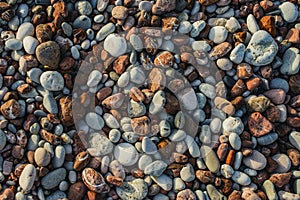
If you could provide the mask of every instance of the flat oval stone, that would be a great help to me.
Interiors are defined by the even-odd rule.
[[[82,15],[78,16],[74,21],[73,24],[73,28],[83,28],[81,29],[86,30],[90,28],[91,28],[91,24],[92,24],[91,20],[88,16],[84,15]]]
[[[30,54],[34,54],[37,46],[38,46],[39,43],[37,39],[31,36],[26,36],[23,40],[23,45],[24,49],[26,52],[26,53]]]
[[[222,175],[226,178],[230,178],[232,177],[234,173],[234,170],[230,165],[224,164],[221,166],[221,171],[220,171]]]
[[[61,181],[65,180],[67,174],[66,169],[63,168],[59,168],[50,172],[45,176],[41,179],[41,183],[44,189],[48,190],[52,189],[56,187],[60,184]]]
[[[217,173],[219,171],[220,167],[220,162],[216,154],[212,148],[208,146],[204,145],[202,145],[200,149],[201,155],[208,169],[213,173]]]
[[[195,178],[195,172],[192,165],[188,163],[189,164],[185,164],[187,165],[183,167],[180,172],[180,176],[183,181],[190,182],[194,180]]]
[[[117,145],[114,150],[114,156],[122,165],[126,166],[130,166],[136,163],[138,159],[138,154],[134,146],[128,143],[121,143]]]
[[[92,128],[93,129],[97,130],[101,130],[104,126],[104,121],[102,117],[96,113],[91,112],[87,114],[86,115],[85,120],[88,126]]]
[[[50,91],[59,91],[63,89],[64,85],[64,79],[60,73],[56,71],[45,71],[47,72],[43,72],[40,77],[40,82],[42,86],[46,89]]]
[[[146,182],[142,179],[135,179],[135,180],[128,182],[123,182],[122,186],[116,188],[116,191],[118,195],[122,200],[126,200],[130,199],[134,200],[143,199],[147,196],[148,192],[148,186]]]
[[[263,186],[262,186],[266,194],[269,199],[278,199],[278,198],[274,185],[270,180],[266,180],[263,184]]]
[[[35,27],[33,26],[34,25],[28,22],[24,22],[26,23],[23,23],[20,25],[16,34],[16,39],[17,39],[21,40],[27,36],[33,36],[35,32],[34,33]]]
[[[58,113],[58,108],[55,98],[54,99],[53,95],[47,94],[45,95],[44,96],[43,101],[43,105],[44,107],[49,113],[56,114]]]
[[[17,39],[10,39],[5,42],[5,47],[11,50],[20,50],[22,47],[23,46],[21,41]]]
[[[160,160],[157,160],[153,162],[148,164],[145,168],[144,173],[149,175],[158,177],[159,176],[163,174],[163,173],[166,169],[168,165],[164,162]]]
[[[6,143],[6,135],[1,129],[0,131],[0,151],[5,147]]]
[[[118,128],[120,127],[119,123],[115,117],[111,114],[107,113],[106,112],[103,116],[103,118],[106,124],[109,128]]]
[[[258,138],[257,139],[258,144],[265,146],[271,144],[277,140],[278,138],[278,134],[276,133],[269,133],[269,134],[262,136]]]
[[[178,129],[174,130],[173,130],[171,134],[168,138],[173,142],[177,142],[181,141],[185,139],[187,134],[186,133],[186,132],[182,130],[176,130]]]
[[[240,64],[243,61],[246,47],[245,46],[243,43],[241,43],[236,46],[234,48],[231,52],[230,55],[230,60],[236,64]]]
[[[233,149],[238,150],[242,147],[241,146],[242,143],[240,138],[239,135],[233,132],[234,133],[230,133],[229,138],[229,142]]]
[[[23,170],[19,179],[19,184],[21,188],[25,191],[29,191],[32,187],[34,183],[36,176],[36,170],[33,164],[27,164],[25,168]]]
[[[252,154],[249,156],[243,158],[243,163],[248,167],[255,170],[261,170],[265,168],[267,164],[267,161],[264,155],[259,152],[255,150],[253,150]]]
[[[96,39],[97,41],[101,41],[105,39],[107,36],[115,31],[115,25],[113,23],[109,23],[105,25],[104,25],[98,32],[96,35]]]
[[[274,171],[274,173],[284,173],[288,172],[288,171],[291,167],[291,161],[287,155],[283,154],[274,154],[276,155],[272,156],[272,159],[277,162],[278,166],[277,167]]]
[[[62,167],[65,161],[65,157],[66,153],[65,148],[62,146],[60,145],[55,148],[54,156],[52,162],[53,167],[56,168]]]
[[[139,84],[143,84],[146,78],[145,74],[142,68],[138,67],[135,67],[131,69],[130,72],[130,80],[134,83]]]
[[[197,98],[195,93],[193,89],[191,88],[185,88],[179,92],[177,96],[176,96],[181,103],[184,108],[188,110],[193,110],[197,108],[198,104]]]
[[[242,172],[238,171],[235,171],[232,177],[232,180],[237,183],[243,186],[246,186],[250,184],[251,182],[251,181],[250,177],[246,174]]]
[[[43,65],[47,66],[52,69],[56,69],[58,66],[60,59],[60,48],[58,44],[56,42],[52,41],[47,41],[37,46],[36,51],[36,55],[39,62]]]
[[[87,83],[87,86],[92,87],[93,87],[97,86],[99,82],[100,82],[102,78],[102,74],[101,72],[97,70],[93,70],[89,75]]]
[[[160,135],[163,137],[168,137],[170,135],[171,131],[171,127],[168,121],[167,120],[163,120],[159,123],[160,131]]]
[[[290,133],[289,138],[290,143],[300,151],[300,132],[294,131]]]
[[[286,79],[279,78],[275,78],[271,80],[270,83],[270,88],[273,89],[281,89],[285,91],[287,93],[289,90],[289,86],[288,81],[284,80]]]
[[[278,45],[269,33],[263,30],[259,30],[253,34],[249,43],[246,49],[245,56],[245,61],[250,64],[256,66],[261,66],[269,64],[272,62],[276,55],[278,50]]]

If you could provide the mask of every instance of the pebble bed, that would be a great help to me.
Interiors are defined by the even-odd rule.
[[[81,0],[0,0],[0,11],[0,200],[143,200],[210,200],[265,200],[269,199],[300,200],[300,25],[298,1],[208,0],[93,0],[89,1]]]

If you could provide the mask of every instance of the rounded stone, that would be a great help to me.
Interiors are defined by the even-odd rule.
[[[50,153],[44,148],[39,148],[37,149],[36,150],[34,156],[35,162],[38,166],[43,167],[47,166],[50,163],[51,159]]]
[[[275,78],[271,80],[270,83],[270,88],[273,89],[282,89],[287,93],[289,90],[289,86],[288,81],[284,80],[286,79],[279,78]]]
[[[107,36],[104,42],[104,49],[110,53],[113,57],[117,57],[124,54],[127,50],[127,44],[125,38],[122,37],[116,34],[111,34]]]
[[[22,47],[22,42],[20,40],[16,39],[10,39],[5,42],[5,47],[11,50],[20,50]]]
[[[275,154],[272,158],[276,163],[277,161],[278,166],[277,167],[274,171],[274,173],[284,173],[288,172],[291,167],[291,161],[287,155],[283,154]]]
[[[234,132],[238,134],[239,135],[243,132],[244,128],[244,127],[243,123],[239,117],[233,118],[235,117],[230,117],[226,118],[223,122],[223,131],[226,133]]]
[[[34,184],[36,176],[36,168],[31,164],[27,164],[23,170],[19,179],[19,184],[22,189],[27,192],[28,191],[31,189]]]
[[[23,38],[25,38],[27,36],[33,36],[35,32],[34,33],[35,27],[33,26],[34,25],[28,22],[24,22],[26,23],[23,23],[20,25],[16,34],[16,39],[23,40]]]
[[[295,22],[298,17],[298,10],[297,8],[293,3],[289,2],[286,2],[282,3],[279,7],[279,8],[281,12],[281,14],[284,20],[290,23]]]
[[[26,52],[26,53],[30,54],[34,54],[37,46],[38,46],[39,43],[37,39],[31,36],[28,36],[24,37],[23,41],[23,45],[24,49]]]
[[[60,145],[55,148],[54,156],[52,162],[53,167],[56,168],[62,167],[65,161],[66,150],[65,149],[63,146]]]
[[[253,34],[249,43],[246,49],[245,56],[245,61],[250,64],[256,66],[261,66],[269,64],[272,62],[276,55],[278,50],[278,45],[269,33],[263,30],[259,30]]]
[[[267,164],[267,161],[264,155],[256,150],[253,150],[252,154],[249,156],[243,158],[243,163],[248,167],[255,170],[261,170],[265,168]]]
[[[88,16],[84,15],[82,15],[78,16],[74,21],[73,24],[73,28],[83,28],[81,29],[86,30],[90,28],[91,28],[92,23],[90,18]]]
[[[216,154],[212,148],[208,146],[204,145],[202,145],[200,149],[201,155],[208,169],[213,173],[217,173],[219,171],[220,167],[220,162]]]
[[[300,132],[294,131],[290,133],[289,138],[290,143],[300,151]]]
[[[298,73],[299,72],[300,64],[300,58],[299,49],[294,47],[290,47],[292,48],[287,49],[284,54],[282,60],[283,63],[280,68],[280,72],[283,74],[288,75],[293,75]]]
[[[67,174],[66,169],[62,168],[59,168],[50,172],[45,176],[41,179],[41,185],[42,185],[44,189],[48,190],[52,189],[56,187],[60,184],[61,181],[65,180]]]
[[[183,181],[190,182],[194,180],[195,178],[195,172],[192,165],[188,163],[185,167],[182,168],[180,172],[180,176]]]
[[[0,151],[5,147],[6,143],[6,137],[5,133],[1,130],[0,131]]]
[[[114,147],[113,143],[104,135],[99,133],[92,133],[89,140],[90,147],[95,149],[97,152],[96,154],[100,156],[106,155],[112,152]]]
[[[221,69],[225,71],[231,70],[233,66],[233,63],[227,58],[221,58],[219,59],[218,59],[216,63],[217,63],[217,66]]]
[[[138,154],[134,146],[128,143],[121,143],[117,145],[114,150],[114,156],[122,165],[126,166],[130,166],[136,163],[138,159]]]
[[[122,186],[116,188],[116,191],[119,197],[123,200],[127,200],[132,199],[132,200],[137,199],[143,199],[147,196],[148,192],[148,186],[146,182],[142,179],[135,179],[135,180],[128,182],[123,182]]]
[[[157,160],[153,162],[148,164],[145,168],[144,171],[145,174],[153,176],[159,176],[163,174],[163,173],[166,169],[168,165],[164,162],[160,160]]]
[[[79,1],[77,4],[77,9],[81,15],[90,15],[92,13],[93,9],[91,5],[88,1]]]
[[[230,60],[236,64],[240,64],[243,61],[246,47],[245,46],[243,43],[241,43],[236,46],[234,48],[231,52],[230,55]]]
[[[242,147],[241,146],[242,143],[240,138],[239,135],[233,132],[234,133],[230,133],[229,138],[229,142],[233,149],[238,150]]]
[[[98,85],[102,78],[102,74],[101,72],[97,70],[93,70],[90,74],[88,78],[87,85],[88,86],[90,87],[94,87]]]
[[[46,89],[50,91],[59,91],[63,89],[64,87],[64,79],[62,75],[59,72],[55,71],[45,71],[47,72],[43,72],[40,77],[40,82],[42,86]]]
[[[148,137],[144,137],[142,141],[142,150],[147,154],[155,154],[157,152],[157,148],[153,141],[149,138]]]
[[[38,60],[41,64],[53,69],[56,69],[58,66],[60,59],[60,48],[58,44],[56,42],[52,41],[47,41],[37,46],[36,51],[36,55]]]
[[[246,186],[250,184],[251,182],[251,181],[250,177],[246,174],[242,172],[238,171],[235,171],[232,177],[232,180],[237,183],[243,186]]]
[[[215,26],[211,28],[209,33],[208,38],[214,42],[214,43],[219,44],[225,41],[227,37],[228,33],[228,32],[224,26]]]
[[[92,112],[86,114],[85,120],[88,126],[92,128],[93,129],[97,130],[101,130],[104,126],[104,121],[102,117],[96,113]]]

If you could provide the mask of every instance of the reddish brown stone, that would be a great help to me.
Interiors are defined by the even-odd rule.
[[[174,0],[167,0],[169,1],[163,0],[159,0],[153,5],[152,9],[152,13],[158,15],[166,13],[171,11],[175,9],[176,5],[176,1]]]
[[[141,90],[136,87],[132,87],[129,92],[129,95],[131,99],[137,102],[141,102],[144,101],[145,97],[143,93],[142,94]]]
[[[116,186],[119,187],[123,184],[123,179],[115,176],[108,175],[106,178],[106,180],[108,183]]]
[[[118,93],[108,97],[102,101],[102,105],[109,109],[117,109],[121,106],[123,102],[125,97],[124,96],[122,93]]]
[[[41,129],[40,132],[40,136],[45,140],[50,143],[50,144],[55,145],[61,144],[62,141],[60,137],[43,129]]]
[[[236,42],[241,42],[241,43],[245,42],[247,34],[247,32],[245,31],[241,31],[243,32],[238,32],[233,34],[233,40]]]
[[[287,34],[285,39],[292,43],[300,43],[300,32],[299,30],[295,28],[291,28]]]
[[[181,108],[180,109],[180,104],[178,100],[175,96],[168,92],[166,92],[166,98],[165,109],[167,113],[173,115],[177,113]]]
[[[271,66],[264,66],[260,68],[261,74],[263,77],[263,78],[267,79],[271,79],[273,75],[273,71]]]
[[[144,103],[148,104],[149,103],[150,103],[154,95],[154,93],[149,89],[143,89],[142,92],[144,95],[145,96]]]
[[[246,81],[246,83],[247,89],[251,91],[258,87],[260,83],[260,78],[258,77],[254,77],[249,79]]]
[[[177,18],[175,17],[166,17],[168,18],[163,18],[162,21],[162,30],[164,31],[169,30],[173,30],[177,25],[178,27],[179,22]]]
[[[79,171],[83,169],[83,168],[87,166],[90,161],[90,156],[88,152],[86,150],[85,152],[81,152],[78,154],[77,155],[74,162],[74,167],[73,165],[74,170]]]
[[[61,122],[62,120],[63,125],[67,126],[71,126],[74,125],[73,117],[72,106],[72,99],[69,97],[64,97],[59,100],[60,110],[60,115],[59,113],[60,118]]]
[[[68,70],[72,68],[74,66],[75,62],[74,58],[70,57],[66,57],[60,62],[59,67],[60,65],[60,69],[64,70]]]
[[[105,87],[101,89],[97,92],[97,93],[96,95],[98,100],[101,102],[102,101],[106,98],[112,93],[112,89],[109,87]]]
[[[300,152],[298,150],[294,149],[289,149],[287,152],[287,154],[289,157],[291,161],[292,165],[296,167],[300,165]]]
[[[228,200],[242,200],[242,196],[241,198],[242,195],[242,192],[240,191],[235,190],[229,195]]]
[[[251,77],[253,73],[252,68],[249,64],[245,63],[242,63],[237,66],[237,70],[236,74],[238,78],[243,79],[247,79]]]
[[[242,96],[238,96],[230,102],[233,104],[231,105],[235,106],[236,109],[238,109],[242,107],[245,103],[244,98]]]
[[[228,145],[227,143],[223,143],[221,144],[220,144],[217,151],[217,155],[220,160],[220,161],[224,161],[227,155],[228,149]]]
[[[277,106],[273,106],[271,105],[266,111],[266,118],[272,122],[278,122],[280,119],[280,111],[278,107]]]
[[[299,128],[300,126],[300,118],[298,117],[288,117],[286,121],[288,125],[295,128]]]
[[[274,172],[274,170],[278,167],[278,163],[271,158],[269,157],[267,157],[267,164],[266,171],[270,173]]]
[[[232,166],[234,162],[235,156],[235,151],[231,149],[228,154],[226,158],[225,163]]]
[[[232,88],[231,91],[231,97],[234,97],[232,98],[239,96],[244,92],[246,91],[246,87],[243,81],[244,80],[239,79]]]
[[[135,118],[131,119],[131,125],[134,132],[141,135],[148,135],[150,132],[150,119],[146,116],[141,116],[143,117]]]
[[[165,72],[158,68],[153,68],[149,74],[149,78],[150,90],[155,93],[156,91],[160,89],[163,90],[165,88],[166,84],[166,77],[164,73]]]
[[[65,2],[60,0],[61,1],[56,2],[53,6],[54,10],[52,15],[54,18],[58,16],[67,17],[68,15],[68,10],[67,6]]]
[[[263,116],[258,112],[255,112],[251,114],[248,120],[248,124],[250,131],[253,135],[253,136],[258,137],[268,134],[273,128],[273,127],[272,123]]]
[[[14,200],[14,193],[12,189],[8,188],[6,188],[0,195],[0,199],[3,200]]]
[[[290,179],[291,179],[292,173],[290,172],[286,173],[276,174],[273,174],[269,179],[275,186],[279,188],[289,183]]]
[[[209,55],[212,60],[215,60],[226,55],[232,48],[232,45],[231,44],[227,42],[224,42],[214,47],[211,51]]]
[[[68,198],[74,200],[82,200],[86,193],[87,189],[83,182],[78,182],[73,184],[72,184],[69,189],[68,194]]]
[[[204,6],[208,6],[217,2],[219,1],[217,0],[199,0],[199,3]]]
[[[259,4],[255,4],[253,7],[253,14],[257,20],[258,19],[259,19],[264,16],[264,13],[262,8]]]
[[[231,190],[233,185],[232,181],[224,178],[221,178],[221,185],[220,189],[223,194],[228,194]]]
[[[125,55],[119,56],[113,63],[113,71],[114,69],[116,73],[120,75],[125,71],[126,67],[129,63],[129,55],[127,54]]]
[[[175,153],[175,151],[172,155],[171,160],[172,162],[176,161],[174,162],[181,163],[186,163],[188,161],[188,157],[185,155],[179,153]]]
[[[196,173],[196,177],[203,183],[214,183],[215,177],[213,173],[209,171],[201,170],[197,170]]]
[[[95,170],[91,168],[85,168],[82,173],[82,179],[84,183],[87,187],[90,190],[97,193],[105,193],[109,192],[110,189],[108,185],[106,184],[104,179],[100,173]]]
[[[37,24],[36,31],[36,37],[40,43],[41,43],[51,40],[52,38],[53,33],[50,26],[47,24],[39,24],[38,26]]]
[[[273,2],[270,0],[262,0],[264,1],[260,1],[260,6],[262,7],[265,12],[269,12],[273,10],[275,6]]]
[[[18,117],[21,112],[21,107],[19,103],[14,99],[12,99],[2,104],[0,110],[1,108],[1,112],[3,116],[7,119],[14,119]]]
[[[268,32],[274,37],[276,36],[275,18],[272,16],[264,16],[260,19],[260,23],[259,24],[261,28],[262,29],[266,30]]]
[[[172,67],[174,63],[174,57],[170,52],[166,51],[159,53],[154,60],[154,65],[158,67],[162,67],[166,68],[168,67]]]

